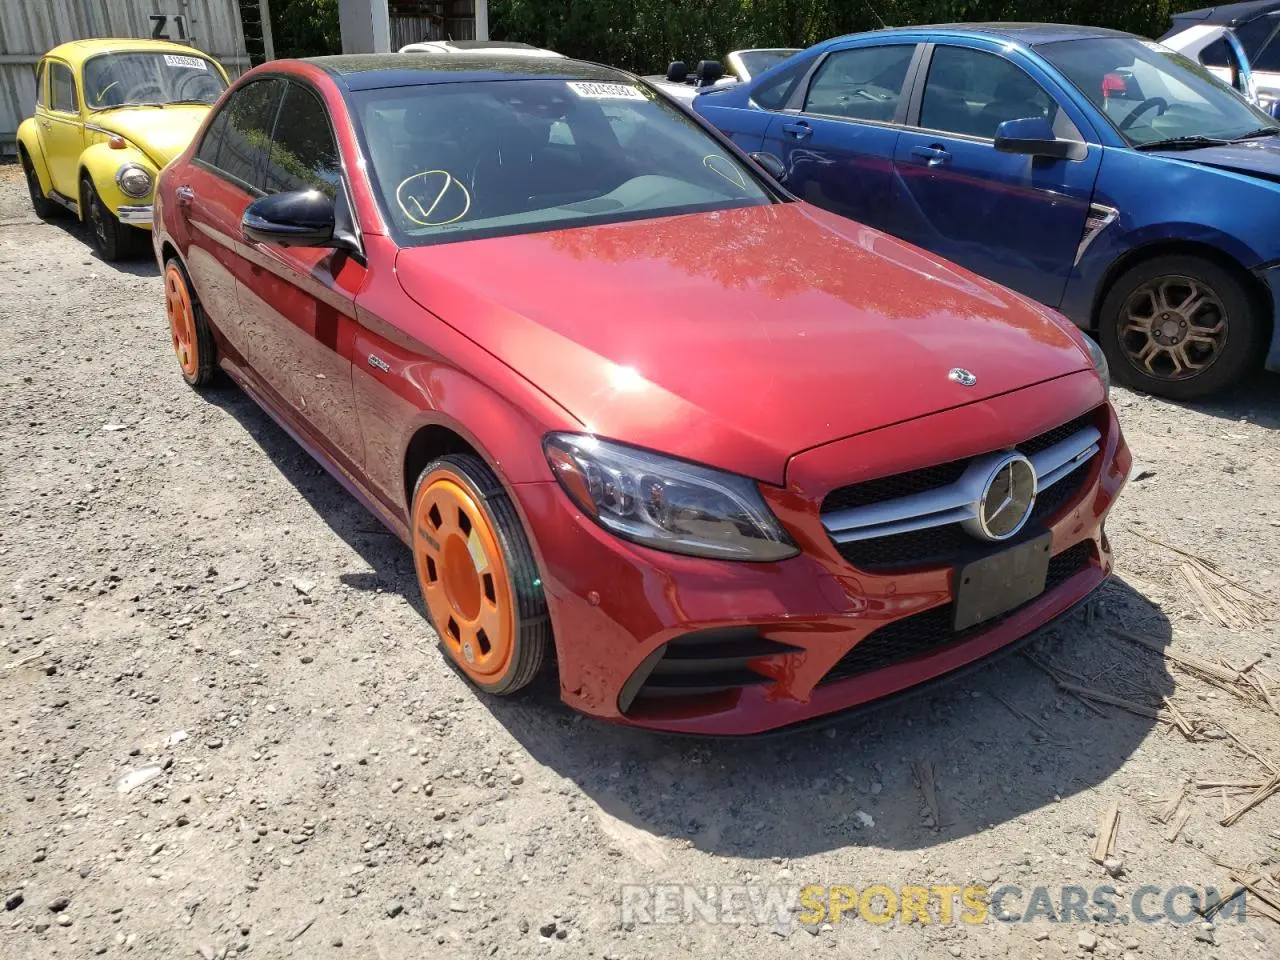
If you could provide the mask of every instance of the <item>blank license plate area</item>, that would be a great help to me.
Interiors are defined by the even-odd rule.
[[[958,631],[1001,615],[1040,595],[1045,589],[1052,539],[1051,532],[1040,537],[961,567],[957,570],[953,628]]]

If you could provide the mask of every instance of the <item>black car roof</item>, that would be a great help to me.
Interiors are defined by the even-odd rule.
[[[1250,2],[1234,3],[1188,11],[1174,14],[1172,18],[1175,24],[1183,28],[1196,23],[1236,26],[1252,21],[1275,11],[1280,11],[1280,0],[1250,0]]]
[[[409,53],[365,54],[316,57],[304,61],[326,71],[349,90],[357,90],[444,83],[531,79],[564,79],[606,82],[629,82],[632,78],[624,72],[593,63],[564,58],[490,54],[481,55]]]

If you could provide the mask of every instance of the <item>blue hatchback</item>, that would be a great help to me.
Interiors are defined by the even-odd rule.
[[[693,109],[777,170],[793,193],[813,203],[901,237],[1060,310],[1100,340],[1118,380],[1177,400],[1201,397],[1235,382],[1263,364],[1280,371],[1280,125],[1199,66],[1153,42],[1113,31],[1059,25],[994,24],[899,28],[838,38],[812,47],[747,83],[698,94]]]

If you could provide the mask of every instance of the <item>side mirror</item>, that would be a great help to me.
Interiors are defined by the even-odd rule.
[[[1043,116],[1005,121],[998,126],[994,142],[995,149],[1001,152],[1062,159],[1082,159],[1087,149],[1083,143],[1057,138],[1048,119]]]
[[[669,63],[666,73],[666,78],[669,82],[681,84],[687,82],[689,70],[686,63],[682,61],[673,61]]]
[[[711,60],[701,60],[697,65],[695,73],[698,87],[709,87],[719,80],[724,74],[724,68],[720,62]]]
[[[753,152],[747,155],[771,177],[780,183],[785,181],[787,174],[786,168],[782,160],[772,153],[766,152]]]
[[[335,246],[335,210],[333,201],[320,191],[312,189],[286,192],[263,197],[250,204],[243,215],[241,225],[245,239],[285,246],[325,247]]]

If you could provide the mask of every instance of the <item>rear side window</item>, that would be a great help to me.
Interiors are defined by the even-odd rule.
[[[801,81],[811,65],[811,61],[806,59],[783,70],[756,88],[751,97],[756,104],[767,109],[783,109],[789,101],[797,86]]]
[[[42,60],[38,65],[36,71],[36,106],[41,107],[46,106],[47,100],[45,86],[46,62]]]
[[[312,188],[319,190],[331,198],[335,198],[341,174],[338,152],[326,108],[317,95],[296,83],[289,83],[274,131],[267,167],[264,189],[269,194]]]
[[[265,79],[250,83],[232,93],[213,121],[200,146],[197,157],[248,188],[259,191],[263,190],[267,155],[270,147],[271,134],[285,82],[277,79]]]
[[[71,71],[67,66],[55,62],[50,64],[50,97],[51,109],[61,112],[78,113],[78,102],[73,75]]]
[[[810,86],[805,104],[805,112],[860,120],[891,121],[896,114],[908,69],[915,51],[915,44],[902,44],[854,48],[831,53],[819,68]]]

